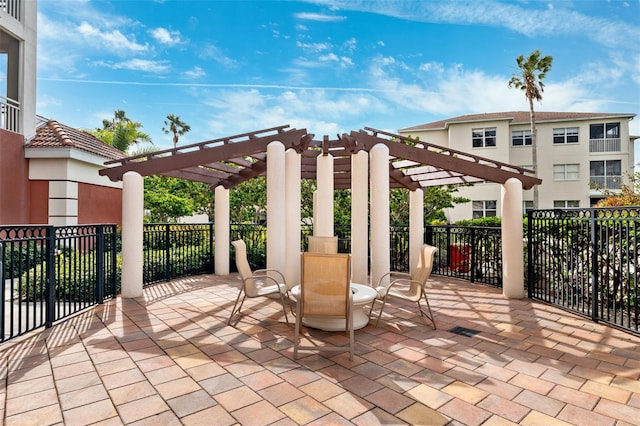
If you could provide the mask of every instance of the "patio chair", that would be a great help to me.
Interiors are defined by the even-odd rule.
[[[376,301],[381,301],[382,305],[378,314],[375,326],[377,327],[385,306],[389,298],[396,298],[417,303],[419,311],[421,316],[425,316],[433,324],[433,328],[436,329],[436,324],[429,303],[425,288],[433,267],[434,257],[438,248],[425,244],[420,248],[420,258],[413,274],[409,274],[400,272],[389,272],[381,277],[376,288],[378,296],[373,302],[369,313],[370,317],[373,311]],[[387,276],[391,279],[388,285],[383,285],[382,282]],[[426,312],[420,303],[423,298],[427,308]]]
[[[355,341],[353,323],[352,294],[350,287],[351,265],[351,259],[350,254],[331,254],[303,252],[301,256],[301,281],[296,312],[296,318],[294,340],[294,359],[298,358],[298,350],[329,351],[349,351],[349,359],[353,361],[354,345]],[[325,319],[340,319],[345,321],[345,329],[349,336],[349,346],[332,346],[324,342],[317,342],[318,338],[312,337],[308,333],[301,333],[301,325],[304,318]],[[301,345],[301,334],[311,344],[306,346]]]
[[[235,249],[235,263],[242,280],[242,284],[228,321],[229,325],[235,315],[239,314],[245,299],[248,298],[267,297],[273,295],[279,295],[286,321],[288,323],[287,313],[285,307],[284,297],[288,290],[284,276],[281,272],[274,269],[263,269],[252,271],[247,259],[246,244],[242,239],[231,242]]]
[[[329,253],[338,253],[338,236],[309,236],[308,252]]]

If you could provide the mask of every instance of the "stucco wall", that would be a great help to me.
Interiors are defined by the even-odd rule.
[[[4,225],[15,224],[23,224],[29,222],[29,212],[28,208],[29,202],[28,162],[24,157],[23,144],[24,146],[24,140],[22,135],[0,129],[0,224]]]
[[[79,183],[78,188],[78,224],[117,223],[120,227],[122,223],[122,190],[118,188],[112,188],[83,183]]]

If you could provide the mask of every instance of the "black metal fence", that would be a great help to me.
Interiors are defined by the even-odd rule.
[[[10,226],[0,227],[0,273],[2,280],[0,311],[0,341],[4,341],[42,326],[51,326],[54,321],[59,320],[112,297],[118,292],[118,269],[116,263],[116,225],[86,225],[57,227],[49,226]]]
[[[214,233],[213,224],[145,224],[143,234],[143,287],[162,281],[167,281],[181,277],[209,273],[213,273]]]
[[[589,317],[593,320],[604,322],[639,333],[640,306],[640,291],[638,286],[640,259],[640,208],[613,208],[601,209],[542,210],[528,212],[528,287],[529,297],[551,303]]]

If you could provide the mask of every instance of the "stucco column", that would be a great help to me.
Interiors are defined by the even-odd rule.
[[[389,206],[389,151],[387,146],[383,144],[378,144],[370,149],[370,162],[371,210],[370,214],[371,226],[371,280],[373,285],[377,285],[378,281],[385,273],[389,272],[390,266],[390,229]]]
[[[286,170],[286,184],[285,188],[286,196],[286,260],[285,277],[287,282],[287,286],[291,288],[300,282],[300,263],[301,241],[301,155],[291,148],[285,152]]]
[[[503,277],[503,295],[507,298],[519,299],[525,297],[524,284],[524,269],[523,212],[522,184],[520,180],[514,178],[510,178],[502,185],[501,194],[502,198],[501,217],[502,245]]]
[[[128,171],[123,176],[122,209],[122,273],[121,277],[122,291],[122,298],[134,298],[142,296],[143,284],[143,242],[144,186],[142,176],[136,172]]]
[[[413,273],[418,263],[421,247],[424,242],[424,193],[422,189],[417,189],[409,192],[409,230],[410,272]]]
[[[230,229],[230,209],[229,190],[220,185],[214,189],[215,200],[214,213],[215,252],[214,261],[215,275],[229,275]]]
[[[286,217],[284,213],[284,209],[286,201],[285,190],[285,152],[284,145],[280,142],[271,142],[267,148],[267,268],[276,269],[280,271],[285,271],[286,227]]]
[[[351,156],[351,188],[352,194],[351,217],[351,252],[352,280],[357,283],[368,283],[368,219],[368,153],[362,150]]]
[[[318,212],[317,217],[317,226],[314,224],[314,235],[321,236],[334,236],[334,217],[333,215],[334,201],[333,195],[334,187],[333,175],[334,171],[333,156],[329,154],[327,155],[319,155],[317,158],[317,202],[314,207]]]

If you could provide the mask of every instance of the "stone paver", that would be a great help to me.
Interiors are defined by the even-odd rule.
[[[305,352],[295,361],[292,350],[293,322],[285,324],[278,300],[247,300],[236,327],[225,324],[240,285],[236,274],[225,277],[202,276],[160,284],[146,290],[140,299],[113,299],[53,326],[0,345],[0,425],[100,424],[105,425],[327,425],[425,424],[434,425],[567,425],[572,424],[617,425],[637,424],[640,413],[640,338],[527,299],[506,301],[498,289],[463,282],[434,279],[430,282],[430,302],[439,328],[435,330],[423,322],[412,305],[389,304],[378,327],[370,325],[356,332],[356,358],[350,362],[347,355]],[[457,326],[480,331],[475,337],[462,336],[449,331]],[[341,341],[345,336],[331,335]]]

